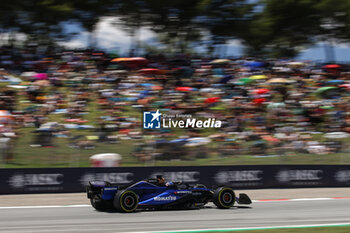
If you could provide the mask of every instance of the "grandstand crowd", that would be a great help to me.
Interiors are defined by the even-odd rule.
[[[325,64],[308,61],[257,59],[248,57],[232,58],[214,58],[205,56],[150,54],[145,54],[141,57],[118,57],[109,53],[89,50],[50,52],[41,51],[35,47],[22,48],[0,47],[0,121],[1,145],[5,161],[11,162],[15,156],[12,151],[16,145],[18,137],[26,137],[20,131],[24,128],[32,128],[31,135],[33,139],[27,147],[55,147],[55,137],[67,137],[71,145],[83,149],[93,148],[100,143],[115,143],[117,153],[120,140],[133,140],[135,147],[134,154],[141,162],[156,158],[162,159],[193,159],[205,157],[211,151],[204,148],[210,144],[213,151],[224,157],[245,154],[257,156],[278,155],[289,153],[301,153],[324,154],[348,151],[346,140],[350,132],[350,73],[347,64],[329,63]],[[162,113],[185,114],[195,117],[214,118],[223,121],[222,128],[213,130],[197,129],[173,129],[147,130],[142,128],[142,111],[156,111],[158,108]],[[78,130],[84,130],[92,132],[90,137],[78,137]]]

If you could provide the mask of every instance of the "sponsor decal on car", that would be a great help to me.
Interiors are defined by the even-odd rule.
[[[117,190],[119,188],[115,187],[107,187],[109,188],[104,188],[105,191]]]
[[[182,190],[174,192],[176,194],[190,194],[193,192],[191,191],[180,191]]]
[[[177,197],[175,196],[164,196],[160,197],[158,196],[153,198],[155,199],[153,200],[158,201],[173,201],[177,200]]]

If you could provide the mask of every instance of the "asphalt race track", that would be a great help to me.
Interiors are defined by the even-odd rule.
[[[320,200],[275,201],[259,202],[255,202],[249,207],[238,207],[226,210],[217,209],[213,206],[198,210],[174,211],[145,211],[128,214],[96,212],[92,207],[85,206],[77,207],[50,207],[4,208],[0,209],[0,232],[85,232],[136,232],[180,230],[225,228],[258,227],[285,226],[323,224],[344,224],[350,222],[350,199],[326,200],[318,199]]]

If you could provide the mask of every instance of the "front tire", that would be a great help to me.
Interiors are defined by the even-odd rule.
[[[123,212],[129,213],[135,211],[138,205],[138,197],[135,192],[134,192],[130,190],[121,190],[116,193],[113,203],[114,206],[118,211]]]
[[[221,209],[226,209],[230,208],[234,205],[236,197],[235,198],[235,194],[232,188],[228,187],[223,187],[216,189],[213,196],[213,201],[216,206]]]

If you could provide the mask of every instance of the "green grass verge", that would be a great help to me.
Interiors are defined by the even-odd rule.
[[[307,228],[303,228],[283,229],[270,229],[266,230],[238,231],[233,231],[235,232],[258,233],[331,233],[329,232],[336,233],[349,233],[350,231],[350,226],[343,226],[341,227],[323,227]]]
[[[239,229],[235,230],[218,230],[208,231],[203,230],[194,231],[196,230],[190,231],[192,230],[186,231],[179,231],[177,232],[186,233],[204,233],[221,232],[230,233],[228,232],[240,233],[238,232],[251,233],[349,233],[350,231],[350,226],[349,226],[339,225],[341,226],[323,227],[295,227],[279,229],[268,229],[270,228],[264,229],[252,230],[248,229],[240,230]],[[173,233],[170,231],[166,232],[169,233]]]

